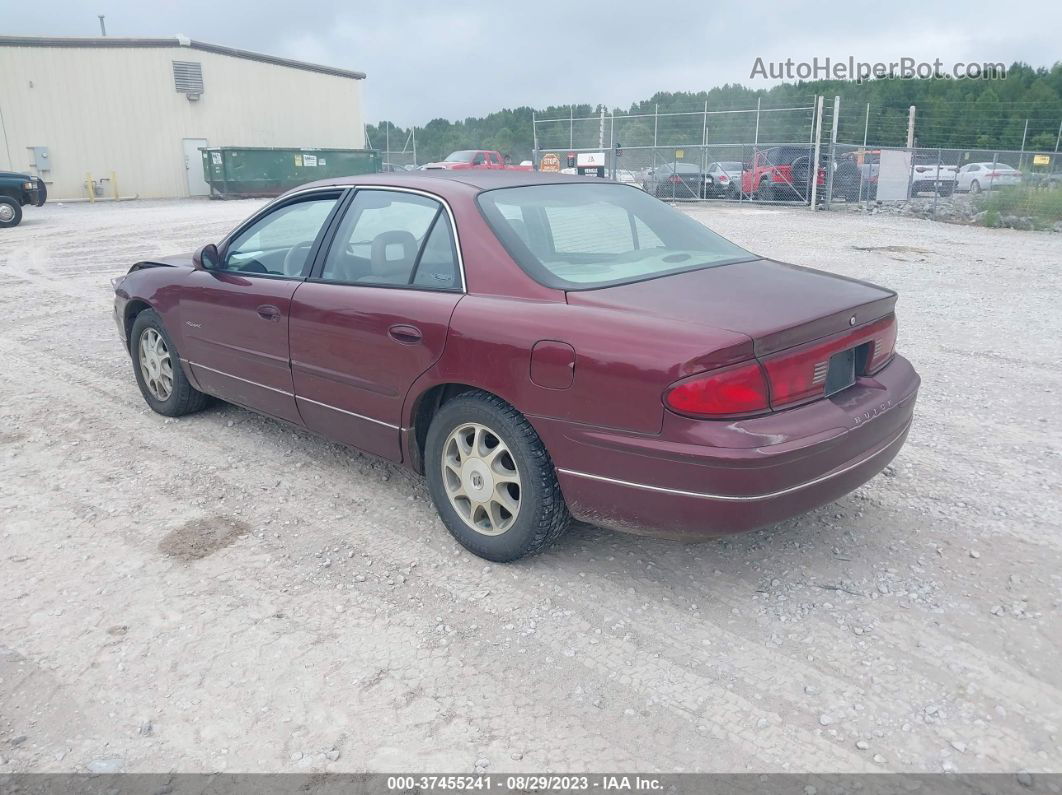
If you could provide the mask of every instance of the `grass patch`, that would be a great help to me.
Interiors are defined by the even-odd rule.
[[[1007,217],[1028,218],[1035,229],[1049,229],[1062,220],[1062,190],[1049,188],[1035,188],[1027,186],[1015,186],[995,190],[978,196],[976,200],[977,208],[985,214],[980,219],[981,224],[992,227],[1007,226]]]

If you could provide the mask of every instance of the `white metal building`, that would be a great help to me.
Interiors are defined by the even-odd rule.
[[[182,38],[59,38],[0,36],[0,169],[39,174],[48,185],[49,199],[89,197],[88,180],[96,183],[94,193],[106,196],[175,197],[207,194],[198,147],[208,146],[258,146],[308,148],[364,148],[364,132],[361,105],[361,73],[294,61]]]

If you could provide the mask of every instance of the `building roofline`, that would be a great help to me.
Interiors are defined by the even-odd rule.
[[[157,38],[101,37],[54,37],[1,35],[0,47],[120,48],[187,48],[309,71],[360,80],[366,77],[366,73],[305,62],[219,45],[188,39],[180,36]]]

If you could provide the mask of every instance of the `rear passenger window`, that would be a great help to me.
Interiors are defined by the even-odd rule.
[[[440,202],[420,195],[388,190],[359,190],[344,216],[324,263],[321,275],[322,280],[376,285],[429,287],[445,289],[460,286],[457,277],[456,254],[448,218]]]
[[[448,216],[444,213],[440,213],[422,251],[414,276],[413,284],[424,287],[448,289],[460,286],[457,272],[456,251]]]

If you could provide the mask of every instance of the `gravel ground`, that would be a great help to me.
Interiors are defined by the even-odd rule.
[[[315,771],[320,770],[553,771],[1062,771],[1062,607],[1059,398],[1062,387],[1062,239],[1056,235],[951,226],[911,218],[812,213],[802,209],[717,207],[690,212],[757,253],[884,283],[900,291],[900,346],[925,379],[908,444],[887,472],[839,502],[768,530],[695,546],[577,527],[541,557],[510,566],[491,565],[460,550],[437,520],[422,483],[403,471],[234,407],[221,406],[175,422],[150,413],[139,394],[111,319],[109,279],[145,255],[185,250],[217,238],[259,203],[187,201],[31,207],[22,226],[0,232],[0,771]]]

